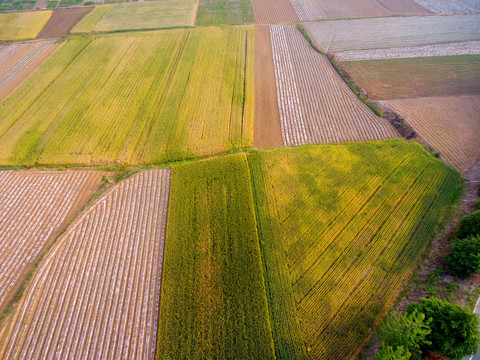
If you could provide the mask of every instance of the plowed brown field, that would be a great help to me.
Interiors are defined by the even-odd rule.
[[[309,143],[322,143],[368,141],[394,138],[399,136],[388,122],[378,117],[354,95],[332,67],[328,60],[313,50],[295,27],[274,25],[270,28],[277,86],[277,96],[281,122],[283,141],[285,145],[297,145]]]
[[[65,9],[61,9],[55,10],[49,20],[41,31],[36,38],[51,38],[60,37],[64,35],[68,35],[77,22],[81,20],[85,15],[92,11],[93,7],[81,7],[83,8]]]
[[[0,313],[2,312],[26,276],[41,254],[43,249],[51,242],[78,211],[90,198],[101,182],[101,173],[96,171],[0,171]]]
[[[406,120],[414,127],[416,131],[430,143],[439,152],[446,162],[452,165],[465,175],[475,162],[480,159],[480,95],[466,95],[464,96],[436,97],[428,97],[387,101],[386,103],[405,116]]]
[[[281,146],[283,145],[279,114],[276,97],[276,86],[269,27],[265,25],[257,25],[255,28],[255,85],[255,110],[254,133],[254,146],[258,148],[267,148]]]
[[[252,0],[252,4],[254,12],[255,20],[258,23],[263,23],[286,22],[295,21],[299,19],[289,0]]]
[[[13,90],[32,72],[58,47],[58,44],[54,44],[53,41],[35,41],[27,43],[16,43],[4,45],[0,45],[0,100],[4,99],[9,93]]]
[[[11,359],[77,359],[81,358],[110,359],[150,359],[154,356],[158,317],[164,240],[169,188],[170,170],[153,170],[137,174],[117,186],[97,200],[62,236],[42,263],[14,313],[7,319],[0,343],[0,358]]]

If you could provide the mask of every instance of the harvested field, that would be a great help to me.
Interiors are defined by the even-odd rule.
[[[463,16],[434,16],[412,17],[398,17],[363,19],[339,20],[307,23],[303,24],[319,48],[327,52],[338,52],[350,50],[356,50],[400,47],[480,40],[480,15],[467,15]]]
[[[155,351],[163,257],[169,189],[169,169],[149,171],[137,174],[121,183],[101,197],[70,226],[45,258],[24,294],[16,310],[7,320],[0,348],[0,358],[21,359],[57,358],[62,359],[94,358],[99,359],[152,359]]]
[[[480,2],[477,0],[414,0],[418,3],[432,12],[438,14],[471,14],[480,12]]]
[[[294,8],[300,20],[312,20],[330,18],[336,18],[355,17],[356,15],[353,10],[348,7],[343,1],[333,0],[323,0],[319,1],[315,0],[291,0],[292,5]]]
[[[436,56],[469,55],[480,55],[480,41],[470,41],[468,42],[462,42],[445,44],[427,45],[422,46],[402,47],[383,49],[360,50],[352,51],[346,51],[335,54],[340,61],[350,61],[373,60],[380,59],[403,58],[429,57]]]
[[[96,171],[0,171],[0,314],[4,310],[17,291],[29,272],[38,260],[44,250],[56,237],[91,197],[100,184],[101,180],[101,173]]]
[[[282,134],[284,145],[297,145],[309,143],[323,143],[367,141],[394,138],[399,136],[388,122],[378,117],[364,104],[359,100],[338,75],[326,58],[314,51],[296,28],[292,26],[284,26],[274,25],[270,28],[277,86],[277,97],[282,129]]]
[[[36,11],[34,12],[21,12],[0,14],[0,41],[32,39],[36,38],[39,33],[52,15],[52,11]]]
[[[54,11],[52,16],[38,35],[37,38],[51,38],[60,37],[64,35],[68,35],[77,22],[81,20],[85,15],[92,11],[93,7],[84,7],[80,8],[58,10]]]
[[[135,2],[115,4],[111,6],[102,6],[87,15],[72,29],[71,33],[96,32],[107,32],[120,30],[143,29],[150,29],[174,27],[187,26],[193,25],[195,17],[195,12],[196,0],[164,0],[162,1]]]
[[[149,164],[217,154],[236,148],[250,147],[253,141],[254,93],[254,31],[253,27],[215,27],[115,34],[92,37],[72,37],[23,83],[0,104],[0,164],[103,164],[108,163]]]
[[[344,67],[360,86],[365,89],[370,97],[377,100],[384,100],[436,96],[442,96],[480,93],[480,55],[463,55],[461,56],[431,57],[421,58],[376,60],[352,62],[343,62]]]
[[[171,202],[169,209],[168,227],[160,308],[157,355],[156,359],[258,359],[264,360],[275,359],[271,329],[268,319],[267,304],[258,238],[249,169],[245,154],[236,154],[172,167]]]
[[[289,0],[252,0],[252,5],[255,17],[255,21],[258,23],[263,23],[286,22],[295,21],[299,19]]]
[[[260,244],[262,254],[270,317],[277,359],[312,359],[333,360],[354,358],[355,351],[361,346],[385,311],[389,309],[413,270],[421,252],[457,189],[460,178],[457,172],[428,153],[420,144],[396,140],[387,142],[309,146],[256,152],[248,155],[253,184]]]
[[[4,99],[8,94],[12,91],[52,53],[58,46],[51,41],[37,41],[26,43],[15,43],[4,45],[0,45],[0,100]]]
[[[253,23],[255,20],[252,6],[250,0],[199,0],[199,2],[195,24],[200,26],[219,25],[227,25],[246,24]]]
[[[417,132],[431,144],[436,150],[440,152],[443,159],[460,171],[464,176],[480,157],[480,95],[466,95],[464,96],[436,97],[428,97],[387,101],[386,103],[404,116]]]
[[[275,76],[269,27],[266,25],[255,25],[255,32],[255,109],[254,134],[253,146],[259,148],[266,148],[283,146],[279,112],[277,104]]]

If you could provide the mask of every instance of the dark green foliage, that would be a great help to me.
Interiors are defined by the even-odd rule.
[[[467,216],[461,220],[457,229],[456,236],[461,239],[471,236],[480,235],[480,210],[478,210]]]
[[[468,308],[439,299],[435,298],[421,300],[420,304],[414,303],[409,304],[407,308],[407,315],[416,311],[424,313],[427,319],[433,319],[430,325],[431,333],[426,337],[432,344],[424,346],[423,350],[437,353],[452,360],[459,360],[466,356],[472,355],[476,353],[480,344],[480,336],[478,328],[480,324],[478,316],[474,314]]]
[[[382,347],[376,355],[375,354],[374,360],[408,360],[412,357],[409,351],[403,348],[403,346],[395,347],[391,347],[393,346],[383,344]]]
[[[451,242],[451,253],[446,258],[446,260],[449,265],[451,272],[455,275],[461,278],[466,278],[472,274],[480,274],[480,236],[471,236],[464,239],[456,239]]]

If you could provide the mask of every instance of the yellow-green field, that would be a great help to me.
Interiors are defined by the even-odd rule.
[[[419,255],[452,197],[458,192],[459,174],[427,152],[419,144],[400,141],[342,145],[309,146],[253,153],[248,156],[252,176],[254,197],[257,207],[257,218],[273,334],[277,359],[348,359],[361,346],[375,324],[394,299],[412,270]]]
[[[197,4],[197,0],[165,0],[163,1],[134,2],[111,5],[99,6],[95,8],[92,12],[88,14],[72,29],[71,33],[110,32],[108,31],[139,29],[153,29],[186,26],[192,26],[195,20],[195,12]]]
[[[220,153],[235,148],[251,146],[253,137],[254,79],[254,27],[211,28],[183,29],[154,32],[70,38],[16,90],[0,103],[0,164],[7,165],[58,164],[136,164],[157,163]]]
[[[34,39],[42,29],[52,15],[52,11],[36,11],[34,12],[21,12],[0,14],[0,41],[13,40]]]

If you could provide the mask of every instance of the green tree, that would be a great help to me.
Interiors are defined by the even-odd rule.
[[[456,232],[456,237],[462,239],[463,239],[469,236],[475,236],[480,235],[480,210],[478,210],[464,217],[460,222]]]
[[[427,337],[431,344],[422,346],[422,349],[445,356],[451,360],[459,360],[466,356],[475,354],[480,344],[480,335],[478,330],[480,323],[478,316],[472,313],[472,311],[465,307],[435,298],[421,299],[421,303],[410,303],[407,308],[407,313],[411,314],[416,312],[425,314],[425,317],[432,320],[430,324],[431,332]]]
[[[382,347],[375,356],[373,360],[408,360],[412,357],[411,356],[410,352],[403,347],[404,346],[393,347],[389,345],[385,345],[385,343],[383,343]]]
[[[464,239],[454,239],[451,244],[451,253],[446,258],[446,260],[452,273],[453,274],[461,278],[465,278],[472,274],[480,274],[480,236],[471,236]]]

